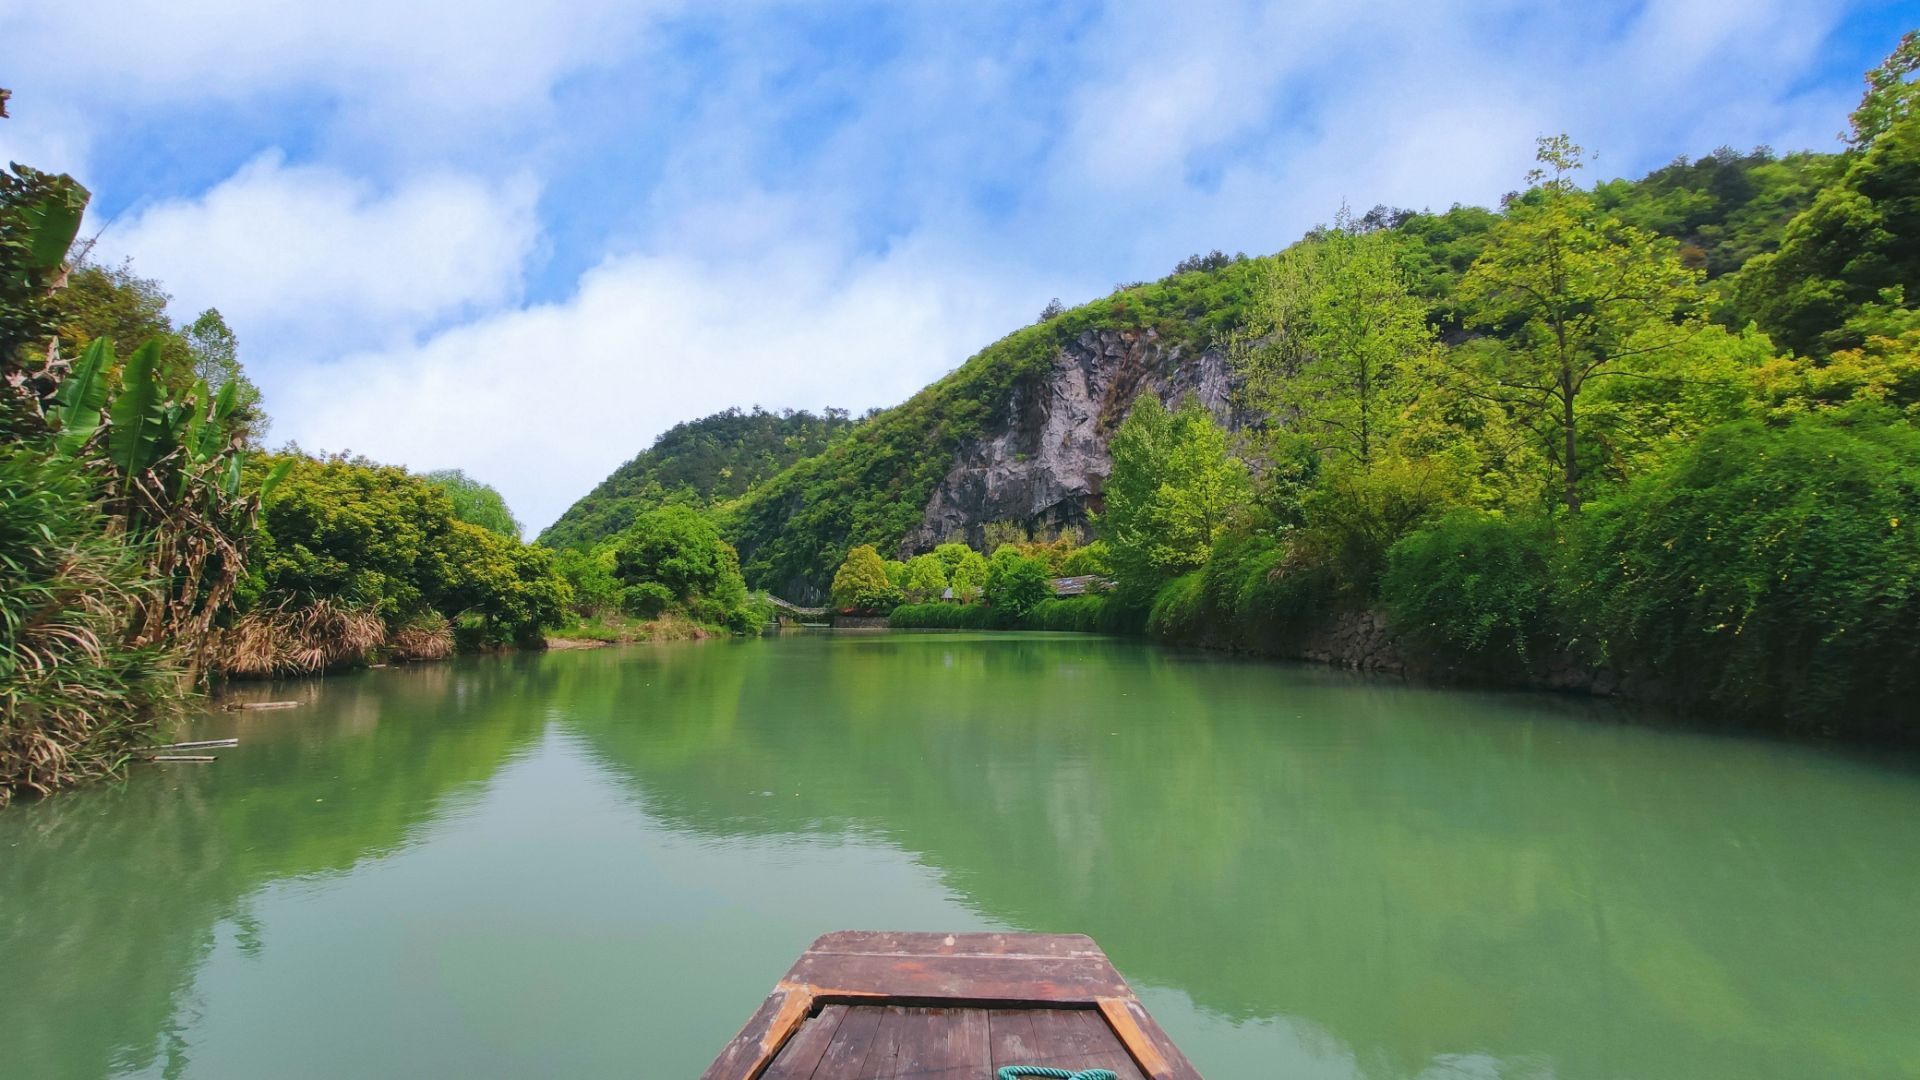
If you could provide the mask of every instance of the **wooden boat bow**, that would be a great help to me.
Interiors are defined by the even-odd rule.
[[[1083,935],[842,931],[821,936],[808,948],[703,1075],[703,1080],[874,1080],[991,1078],[995,1069],[1008,1064],[1110,1069],[1126,1080],[1199,1080],[1199,1075],[1149,1015],[1095,941]]]

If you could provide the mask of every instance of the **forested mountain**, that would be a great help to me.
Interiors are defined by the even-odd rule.
[[[989,346],[907,402],[867,419],[822,453],[798,461],[721,511],[725,532],[738,547],[749,583],[798,599],[818,599],[845,551],[862,542],[903,557],[952,538],[980,543],[985,526],[1002,521],[1038,532],[1084,526],[1098,509],[1110,459],[1106,441],[1139,394],[1150,391],[1167,405],[1193,394],[1231,429],[1263,422],[1240,407],[1242,386],[1229,356],[1235,336],[1247,327],[1257,279],[1272,259],[1231,259],[1217,255],[1190,259],[1165,280],[1120,287],[1107,297],[1045,317]],[[1744,154],[1723,148],[1696,160],[1683,158],[1640,179],[1604,181],[1591,190],[1595,205],[1620,220],[1676,242],[1679,258],[1714,281],[1734,278],[1750,258],[1777,250],[1790,223],[1845,166],[1844,155],[1803,153],[1780,157],[1763,148]],[[1446,342],[1500,333],[1498,326],[1469,329],[1454,289],[1507,211],[1457,205],[1437,214],[1377,207],[1345,227],[1396,235],[1409,286],[1430,302],[1429,318]],[[1716,320],[1735,328],[1753,318],[1755,299],[1716,286]],[[572,528],[588,497],[547,534],[566,543],[597,534]],[[1539,200],[1537,190],[1508,196],[1508,205]]]
[[[736,498],[801,459],[821,453],[853,425],[845,410],[767,412],[756,407],[748,412],[735,408],[674,426],[573,505],[541,535],[540,542],[553,547],[587,548],[629,527],[640,514],[671,502],[703,507]]]

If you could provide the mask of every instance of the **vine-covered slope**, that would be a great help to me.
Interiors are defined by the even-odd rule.
[[[854,425],[844,410],[828,409],[825,413],[745,411],[735,408],[677,425],[660,436],[651,447],[623,465],[572,506],[540,536],[540,542],[553,547],[587,547],[624,529],[641,513],[672,501],[703,507],[737,498],[800,459],[820,453]]]

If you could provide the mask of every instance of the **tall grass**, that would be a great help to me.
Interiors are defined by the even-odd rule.
[[[159,724],[175,715],[187,690],[166,649],[127,644],[131,613],[155,592],[143,576],[144,553],[112,533],[94,501],[93,483],[75,462],[20,444],[0,449],[0,591],[0,807],[20,793],[44,794],[89,780],[118,775]]]

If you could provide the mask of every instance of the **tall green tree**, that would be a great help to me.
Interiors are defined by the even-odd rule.
[[[234,428],[245,440],[256,444],[264,434],[267,420],[261,404],[262,397],[258,388],[245,373],[240,363],[237,338],[217,309],[209,308],[180,331],[190,353],[193,372],[199,381],[216,388],[232,384],[235,388]]]
[[[1104,489],[1106,508],[1098,523],[1111,549],[1111,559],[1122,588],[1138,599],[1166,579],[1203,565],[1212,545],[1229,523],[1230,515],[1250,498],[1250,483],[1245,465],[1228,452],[1226,437],[1205,407],[1191,398],[1171,413],[1151,394],[1143,394],[1109,444],[1114,464]]]
[[[889,610],[901,602],[900,593],[889,580],[886,564],[872,544],[852,547],[834,576],[830,590],[835,606],[843,610],[864,611]]]
[[[422,479],[444,492],[452,502],[456,517],[501,536],[517,540],[521,533],[521,525],[512,515],[504,499],[497,490],[456,468],[426,473]]]
[[[924,553],[907,561],[903,591],[908,603],[922,603],[940,600],[949,583],[942,558],[932,553]]]
[[[977,551],[963,543],[948,543],[937,546],[933,553],[943,564],[956,601],[964,604],[973,602],[981,597],[988,577],[987,559]]]
[[[1413,294],[1402,261],[1404,243],[1388,231],[1362,231],[1343,207],[1332,228],[1280,255],[1262,277],[1253,305],[1249,343],[1235,351],[1248,396],[1257,408],[1275,415],[1318,450],[1363,471],[1370,469],[1398,432],[1419,381],[1419,366],[1433,354],[1434,334],[1427,320],[1427,303]]]
[[[707,516],[687,506],[671,505],[643,513],[620,536],[615,561],[615,576],[626,585],[656,584],[664,587],[696,617],[720,622],[746,602],[746,590],[735,549],[724,541]]]
[[[1470,311],[1470,322],[1495,335],[1484,347],[1456,352],[1463,360],[1461,386],[1469,393],[1496,401],[1534,429],[1558,472],[1559,497],[1569,511],[1578,511],[1582,502],[1583,394],[1598,379],[1644,376],[1645,367],[1698,330],[1691,313],[1702,297],[1699,271],[1681,264],[1673,243],[1631,227],[1599,209],[1590,195],[1576,188],[1572,175],[1581,167],[1583,152],[1563,135],[1539,140],[1536,169],[1527,176],[1534,189],[1511,202],[1508,213],[1462,281],[1455,297]]]
[[[1040,603],[1054,595],[1048,569],[1043,559],[1023,553],[1014,545],[1002,545],[988,561],[988,573],[985,588],[985,599],[994,607],[1017,617],[1025,615]]]
[[[1916,81],[1916,74],[1920,72],[1920,30],[1909,30],[1883,63],[1865,73],[1867,88],[1859,105],[1850,117],[1850,132],[1846,139],[1855,148],[1866,148],[1897,123],[1920,112],[1920,81]]]

